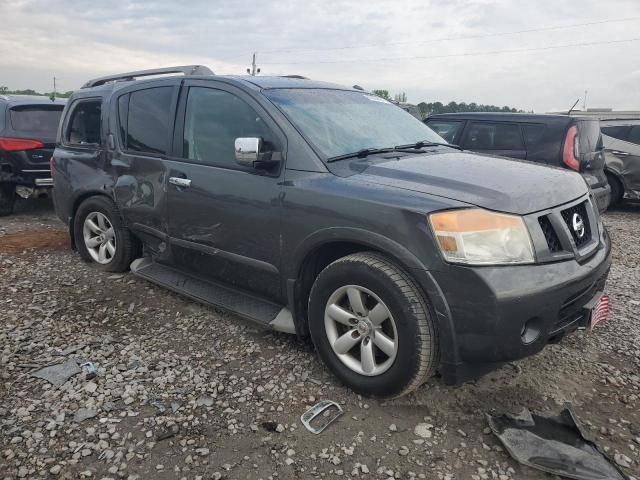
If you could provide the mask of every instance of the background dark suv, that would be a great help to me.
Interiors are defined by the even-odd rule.
[[[0,95],[0,215],[9,215],[13,210],[16,194],[16,187],[22,187],[21,195],[27,197],[42,189],[49,189],[52,185],[49,163],[55,146],[55,140],[59,122],[66,100],[52,100],[44,96]]]
[[[601,212],[606,210],[610,201],[610,189],[604,171],[604,153],[598,120],[560,115],[549,115],[506,113],[457,113],[432,115],[425,120],[426,124],[449,142],[473,151],[532,161],[570,169],[581,173],[591,188]]]
[[[530,355],[576,328],[591,328],[608,306],[603,290],[611,260],[610,241],[584,180],[574,172],[463,151],[446,143],[423,123],[385,100],[361,90],[300,78],[218,76],[201,67],[189,67],[128,73],[91,81],[73,94],[63,114],[53,163],[54,195],[57,215],[68,225],[76,250],[95,267],[109,272],[131,269],[134,274],[206,303],[231,310],[266,327],[311,338],[322,360],[335,375],[358,392],[382,397],[397,396],[413,390],[438,369],[449,384],[485,373],[504,362]],[[144,76],[177,71],[187,75],[144,80]]]

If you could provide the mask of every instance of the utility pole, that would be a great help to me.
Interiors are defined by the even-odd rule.
[[[257,68],[256,63],[256,54],[254,51],[252,59],[252,64],[250,70],[248,67],[247,72],[247,73],[253,76],[256,76],[257,73],[260,73],[260,68]]]
[[[55,101],[56,97],[56,78],[54,75],[53,80],[53,91],[50,97],[51,101]]]

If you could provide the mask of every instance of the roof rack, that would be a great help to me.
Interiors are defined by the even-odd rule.
[[[114,81],[126,81],[133,80],[138,77],[175,73],[182,73],[186,76],[199,75],[214,75],[214,72],[207,67],[202,65],[185,65],[137,71],[117,74],[101,77],[90,80],[84,84],[81,88],[90,88]]]
[[[296,79],[309,80],[309,78],[301,75],[292,74],[290,75],[281,75],[281,78],[287,78]]]

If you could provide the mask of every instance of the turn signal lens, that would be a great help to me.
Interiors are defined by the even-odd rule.
[[[517,216],[497,213],[481,209],[465,209],[448,211],[431,214],[429,218],[432,227],[439,247],[446,260],[453,263],[461,263],[478,265],[534,263],[533,249],[528,231],[521,217]]]

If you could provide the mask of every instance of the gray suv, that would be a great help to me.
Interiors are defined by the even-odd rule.
[[[604,120],[600,121],[605,151],[605,171],[611,190],[612,203],[620,203],[626,198],[640,200],[640,119],[628,120]]]
[[[584,179],[577,172],[460,151],[399,107],[361,90],[301,78],[281,77],[217,76],[201,65],[128,73],[92,80],[72,96],[63,113],[53,163],[54,195],[57,214],[68,226],[72,242],[82,258],[104,272],[131,269],[134,274],[202,302],[225,309],[270,328],[311,339],[321,359],[338,378],[358,392],[383,398],[410,392],[438,370],[450,385],[484,374],[502,363],[532,355],[576,328],[590,328],[606,317],[608,301],[603,292],[610,264],[610,241]],[[185,75],[157,77],[174,71]]]

